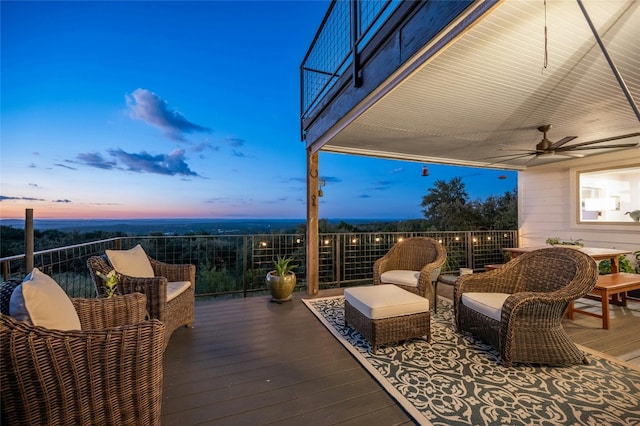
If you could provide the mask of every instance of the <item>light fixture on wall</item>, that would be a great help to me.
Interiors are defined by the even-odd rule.
[[[422,169],[422,176],[424,177],[429,176],[429,172],[427,166],[423,166]]]
[[[326,180],[324,179],[320,179],[318,182],[318,194],[317,192],[318,197],[323,197],[324,195],[322,188],[323,187],[326,185]]]

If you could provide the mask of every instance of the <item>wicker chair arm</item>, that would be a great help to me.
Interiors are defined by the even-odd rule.
[[[120,326],[134,324],[144,321],[146,316],[146,306],[147,300],[146,296],[140,293],[133,293],[120,296],[115,296],[111,298],[86,299],[80,298],[72,298],[71,301],[78,314],[80,321],[83,330],[100,329]]]
[[[171,264],[159,261],[149,257],[149,260],[156,276],[161,276],[166,277],[169,282],[186,281],[190,281],[193,285],[195,282],[195,275],[196,267],[192,264]]]
[[[441,267],[445,260],[443,257],[443,259],[439,259],[435,262],[430,263],[421,268],[420,273],[418,279],[418,293],[429,300],[430,300],[430,303],[435,303],[432,281],[433,275],[434,270]]]
[[[120,294],[143,293],[147,299],[147,310],[150,317],[165,322],[167,299],[167,286],[168,278],[161,276],[150,278],[131,277],[126,275],[118,274],[119,281],[118,286]]]
[[[381,258],[377,259],[374,263],[373,269],[374,275],[374,285],[378,285],[382,284],[381,279],[381,275],[388,270],[387,265],[390,258],[386,255]]]
[[[137,324],[98,330],[66,331],[52,330],[23,323],[4,315],[0,315],[0,342],[1,348],[0,369],[2,416],[2,424],[46,424],[50,425],[83,424],[139,424],[160,425],[162,396],[162,366],[164,343],[164,324],[156,320],[142,322]]]

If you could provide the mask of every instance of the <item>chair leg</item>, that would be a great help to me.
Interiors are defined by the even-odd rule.
[[[433,302],[434,314],[438,313],[437,312],[437,300],[438,302],[437,287],[438,282],[437,280],[433,282],[434,288],[434,298]]]

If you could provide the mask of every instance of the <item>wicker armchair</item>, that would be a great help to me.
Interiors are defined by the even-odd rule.
[[[147,256],[153,269],[155,277],[151,278],[141,278],[118,274],[118,294],[126,294],[137,292],[147,295],[147,310],[150,318],[159,320],[165,324],[165,348],[168,343],[171,335],[178,328],[182,326],[192,327],[194,321],[195,265],[189,264],[170,264],[158,261]],[[113,268],[106,255],[91,257],[86,261],[98,295],[104,296],[105,287],[101,278],[97,276],[97,272],[107,275]],[[189,281],[192,285],[173,299],[167,302],[167,283],[179,281]]]
[[[0,368],[2,425],[108,425],[160,425],[163,373],[164,325],[156,320],[144,321],[146,313],[146,297],[138,293],[106,299],[71,299],[80,319],[82,330],[70,331],[52,330],[22,322],[0,313]]]
[[[394,284],[406,290],[426,298],[430,301],[431,306],[436,307],[436,296],[432,286],[437,276],[434,272],[439,271],[446,260],[446,252],[443,246],[434,239],[426,237],[410,237],[398,242],[381,258],[375,261],[373,268],[374,280],[374,285],[387,284]],[[393,276],[389,277],[390,271],[399,271],[406,276],[408,271],[414,271],[413,276],[418,275],[417,279],[410,283],[405,280],[395,280]]]
[[[538,250],[518,256],[498,269],[479,274],[463,275],[458,279],[454,292],[454,304],[456,324],[460,332],[469,332],[481,338],[499,350],[505,366],[509,366],[514,362],[559,365],[587,362],[586,357],[569,338],[562,326],[562,319],[570,303],[590,292],[596,284],[598,277],[598,269],[595,261],[589,256],[577,250],[566,248],[549,248]],[[493,313],[498,321],[469,306],[484,298],[485,306],[489,305],[486,298],[496,297],[504,301],[495,304]]]

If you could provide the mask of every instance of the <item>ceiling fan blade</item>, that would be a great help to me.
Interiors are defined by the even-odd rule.
[[[537,155],[534,156],[526,162],[525,162],[524,166],[529,166],[529,165],[537,160],[539,156]]]
[[[568,136],[554,143],[547,149],[552,150],[559,148],[563,145],[577,138],[577,136]]]
[[[585,156],[584,154],[575,153],[571,151],[557,151],[553,154],[555,155],[564,156],[568,157],[581,158]]]
[[[538,155],[536,154],[538,153],[529,151],[525,154],[512,154],[496,156],[487,157],[479,159],[480,160],[487,160],[492,159],[505,158],[505,161],[508,161],[510,159],[515,159],[528,156],[531,155]]]
[[[590,145],[598,143],[617,140],[631,137],[640,136],[640,132],[635,132],[637,133],[632,133],[624,135],[617,136],[606,138],[585,142],[575,144],[569,147],[565,147],[562,149],[568,149],[568,148],[572,149],[576,147],[578,147]]]
[[[582,150],[603,149],[624,148],[630,148],[638,146],[640,144],[634,143],[630,143],[632,144],[618,144],[610,145],[598,146],[576,147],[578,148],[568,147],[571,151],[576,150]]]
[[[496,150],[500,151],[504,151],[521,152],[525,152],[531,154],[540,153],[545,152],[540,150],[522,149],[513,148],[509,149],[503,149],[499,148]]]

